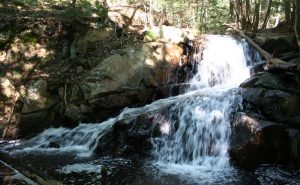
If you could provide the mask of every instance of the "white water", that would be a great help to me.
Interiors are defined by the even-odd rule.
[[[154,155],[160,167],[170,173],[176,171],[184,173],[190,173],[196,170],[220,170],[229,167],[229,159],[228,154],[230,131],[230,115],[240,107],[242,100],[237,87],[245,80],[250,77],[250,71],[247,63],[253,64],[257,62],[250,59],[250,53],[249,48],[245,42],[239,42],[231,37],[211,36],[207,36],[208,43],[203,55],[203,60],[198,62],[197,73],[191,81],[191,90],[211,95],[204,97],[200,96],[188,98],[183,102],[176,103],[169,111],[169,118],[164,123],[160,125],[164,135],[163,137],[153,139],[154,149]]]

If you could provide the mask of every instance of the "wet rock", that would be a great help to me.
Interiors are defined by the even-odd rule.
[[[279,123],[267,121],[261,118],[241,113],[236,115],[232,124],[231,148],[229,152],[233,163],[244,166],[254,166],[262,164],[287,164],[292,163],[291,158],[287,157],[291,151],[289,147],[289,138],[288,133],[285,126]]]
[[[255,87],[263,87],[271,89],[285,89],[284,84],[279,77],[271,73],[267,72],[263,72],[256,74],[248,79],[240,85],[242,88]]]
[[[59,148],[60,146],[61,145],[57,142],[50,142],[48,146],[50,148]]]
[[[265,116],[271,120],[280,121],[290,123],[296,123],[300,124],[300,97],[296,94],[290,94],[283,91],[277,90],[268,90],[264,88],[248,88],[243,91],[243,96],[244,100],[260,110],[263,114]]]
[[[270,53],[274,53],[275,55],[276,56],[283,53],[292,52],[297,52],[298,49],[295,35],[267,35],[269,36],[263,35],[257,35],[254,40],[254,41],[264,49]]]
[[[232,159],[236,164],[249,166],[253,166],[266,163],[271,164],[283,164],[299,168],[299,139],[300,109],[300,78],[299,73],[283,72],[261,72],[254,75],[243,83],[240,85],[243,89],[242,94],[244,101],[244,111],[252,114],[237,114],[232,124],[233,131],[232,138],[232,147],[230,150],[230,154]]]
[[[104,136],[99,139],[98,145],[95,151],[98,155],[110,155],[118,157],[128,157],[132,158],[139,157],[151,157],[151,153],[150,149],[152,148],[151,139],[161,136],[162,132],[159,126],[165,122],[163,115],[167,112],[168,108],[162,108],[158,110],[142,113],[141,115],[133,118],[121,120],[114,125],[111,131]]]
[[[151,134],[154,126],[152,123],[151,118],[142,117],[137,118],[131,121],[127,122],[120,121],[114,125],[111,132],[102,137],[98,143],[97,149],[94,151],[99,155],[103,155],[107,154],[112,155],[118,157],[123,156],[131,157],[144,156],[149,156],[149,150],[151,147],[150,138],[151,140]]]
[[[300,123],[300,97],[299,92],[300,88],[299,74],[293,73],[275,73],[263,72],[255,75],[240,85],[244,89],[242,94],[245,101],[254,107],[260,110],[263,115],[267,118],[271,120],[282,122],[293,123]]]

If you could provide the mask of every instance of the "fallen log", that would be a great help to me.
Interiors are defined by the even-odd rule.
[[[300,66],[296,64],[289,63],[278,58],[273,57],[273,56],[263,49],[258,45],[241,30],[239,30],[235,28],[229,26],[233,31],[237,33],[247,41],[250,46],[251,46],[260,53],[262,57],[266,60],[266,64],[264,66],[264,70],[269,71],[286,71],[295,72],[300,71]]]

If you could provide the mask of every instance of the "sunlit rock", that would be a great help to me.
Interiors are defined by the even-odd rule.
[[[24,105],[22,111],[22,113],[28,113],[37,111],[45,109],[50,107],[55,103],[53,99],[49,96],[47,89],[47,84],[46,80],[42,79],[39,79],[39,80],[35,82],[28,87],[24,96]]]

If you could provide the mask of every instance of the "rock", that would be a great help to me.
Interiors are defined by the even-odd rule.
[[[59,142],[58,142],[52,141],[54,142],[50,142],[48,146],[50,148],[59,148],[60,146]]]
[[[69,104],[66,108],[66,109],[64,113],[65,116],[69,118],[73,121],[79,121],[83,120],[83,116],[81,112],[79,107],[73,104]]]
[[[25,90],[25,94],[22,94],[23,105],[18,126],[18,132],[19,136],[23,137],[32,136],[40,132],[44,129],[49,128],[54,121],[56,116],[59,112],[59,100],[55,97],[49,94],[47,87],[47,81],[44,79],[40,79],[30,84],[30,86]]]
[[[243,93],[243,97],[245,101],[256,107],[269,119],[281,122],[296,123],[300,123],[300,98],[299,94],[300,90],[300,81],[299,74],[281,73],[275,73],[263,72],[255,75],[241,84],[241,87],[244,88]]]
[[[132,118],[129,120],[121,120],[114,125],[111,131],[104,136],[99,139],[98,145],[95,151],[98,155],[111,155],[117,157],[128,157],[132,158],[137,157],[150,157],[151,155],[150,149],[152,148],[151,139],[160,135],[159,127],[158,127],[161,121],[164,117],[159,117],[168,109],[163,109],[156,111],[151,111],[147,113],[144,113],[139,116]]]
[[[112,28],[106,28],[102,29],[90,29],[84,36],[76,34],[74,41],[71,45],[73,45],[73,48],[77,48],[76,49],[75,53],[79,55],[85,55],[87,52],[89,46],[94,44],[96,47],[96,43],[97,43],[109,38],[109,37],[113,36],[114,32]]]
[[[300,58],[296,58],[291,60],[288,62],[295,64],[300,65]]]
[[[32,137],[34,136],[45,129],[51,127],[55,119],[55,118],[59,113],[59,107],[57,106],[52,107],[54,108],[41,110],[38,111],[25,114],[23,113],[20,118],[20,120],[18,126],[18,136],[21,137]]]
[[[113,112],[118,112],[121,108],[139,105],[143,105],[152,101],[157,89],[165,89],[164,95],[171,94],[166,92],[173,90],[169,88],[164,88],[164,86],[169,86],[179,81],[184,83],[188,76],[183,74],[188,72],[188,70],[178,70],[187,66],[183,61],[179,63],[183,53],[183,48],[175,44],[169,43],[153,42],[151,43],[144,43],[137,45],[134,47],[127,47],[119,54],[115,54],[107,58],[90,70],[83,73],[80,82],[72,86],[68,92],[68,101],[74,104],[78,104],[78,102],[84,102],[92,111],[91,115],[82,117],[83,113],[82,114],[78,108],[73,107],[68,108],[65,115],[75,121],[76,120],[84,121],[88,117],[98,120],[103,120]],[[182,74],[178,79],[177,74]],[[176,94],[175,90],[173,94]],[[73,116],[70,114],[76,114]]]
[[[255,75],[248,79],[239,86],[243,88],[252,87],[264,87],[270,89],[286,89],[286,88],[280,77],[268,72],[263,72]]]
[[[231,147],[229,151],[232,162],[239,165],[245,166],[249,166],[253,167],[262,164],[287,164],[292,163],[293,160],[287,156],[291,151],[289,145],[289,138],[288,133],[283,124],[267,121],[260,118],[241,113],[235,115],[234,121],[232,122],[232,126]]]
[[[299,129],[291,128],[292,129],[288,129],[289,143],[289,157],[291,161],[291,166],[295,168],[300,168],[300,131]]]
[[[230,151],[231,158],[236,164],[249,166],[253,166],[266,163],[271,164],[283,164],[299,168],[299,136],[300,114],[300,74],[281,71],[283,72],[260,72],[254,75],[241,84],[242,89],[242,94],[244,101],[244,111],[252,114],[236,114],[232,124],[232,143]]]
[[[24,101],[24,103],[22,111],[23,114],[34,112],[49,108],[50,107],[56,103],[54,98],[49,95],[47,88],[47,81],[43,79],[39,79],[39,80],[32,83],[26,90],[26,94],[25,94],[23,99]]]
[[[300,99],[299,95],[295,94],[290,94],[283,91],[277,90],[268,90],[264,88],[246,88],[243,92],[243,97],[245,101],[249,103],[253,106],[258,108],[268,119],[283,122],[300,124]]]
[[[251,66],[250,73],[252,75],[257,74],[257,73],[265,71],[264,68],[265,62],[260,62],[262,63],[255,64],[252,68]]]
[[[300,168],[300,133],[299,129],[295,126],[287,126],[283,123],[267,121],[260,115],[256,115],[251,112],[247,114],[243,113],[239,113],[235,114],[234,118],[231,124],[232,129],[231,142],[231,146],[229,152],[233,163],[244,166],[249,166],[253,167],[262,164],[284,164],[296,168]]]
[[[263,34],[265,35],[257,35],[254,40],[257,44],[270,53],[274,53],[275,57],[276,56],[283,53],[292,52],[297,52],[298,48],[296,38],[294,34],[292,35],[267,35]]]
[[[151,33],[152,37],[150,35],[150,38],[155,38],[155,40],[160,40],[166,42],[176,43],[185,42],[190,40],[194,40],[196,36],[197,35],[199,34],[199,30],[193,29],[186,29],[178,28],[171,26],[163,26],[159,27],[153,27],[146,32]]]
[[[85,74],[81,84],[80,85],[86,99],[95,99],[107,94],[115,94],[130,90],[135,90],[142,89],[146,87],[155,87],[169,83],[173,80],[170,79],[172,71],[179,66],[180,55],[172,54],[182,52],[182,48],[178,47],[175,45],[159,43],[150,43],[146,44],[143,44],[134,48],[126,48],[124,55],[116,54],[106,59],[90,71]]]

